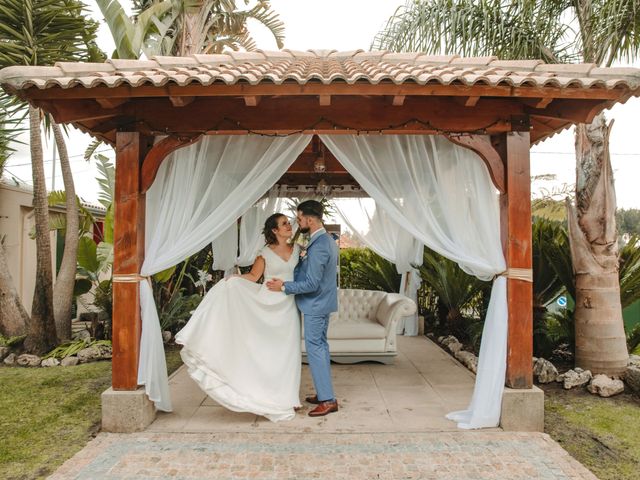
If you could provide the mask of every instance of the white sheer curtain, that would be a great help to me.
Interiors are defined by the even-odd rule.
[[[274,137],[247,135],[232,136],[208,136],[196,143],[174,152],[163,163],[153,184],[146,195],[145,259],[140,275],[147,277],[172,266],[199,250],[229,229],[285,172],[310,141],[311,135],[293,135],[286,137]],[[140,282],[142,329],[138,375],[138,383],[145,386],[147,394],[160,410],[171,411],[171,406],[163,344],[157,312],[150,283],[144,280]]]
[[[252,265],[259,250],[264,244],[264,238],[262,231],[265,220],[279,208],[281,202],[278,196],[278,187],[273,187],[266,198],[262,199],[248,209],[239,220],[240,226],[234,223],[218,237],[212,241],[213,260],[212,270],[225,270],[225,277],[235,272],[235,266],[247,266]]]
[[[267,198],[263,199],[251,208],[242,216],[240,224],[239,257],[236,260],[236,264],[243,267],[252,265],[258,252],[265,244],[265,240],[262,231],[264,227],[264,223],[269,216],[277,212],[287,214],[281,211],[283,200],[279,198],[279,191],[276,186],[270,190]]]
[[[495,279],[484,327],[474,394],[467,410],[449,414],[448,418],[457,421],[460,428],[496,427],[499,423],[506,366],[507,312],[506,277],[494,277],[505,271],[506,264],[501,246],[498,196],[484,164],[475,153],[453,144],[443,137],[422,135],[336,136],[320,135],[324,143],[368,194],[400,225],[428,247],[455,261],[467,272],[485,280]]]
[[[363,243],[377,254],[396,265],[396,269],[402,276],[399,292],[417,302],[417,291],[421,283],[419,272],[412,265],[421,264],[424,246],[398,224],[381,208],[372,199],[350,198],[346,199],[334,200],[333,204],[340,218],[359,239]],[[418,334],[418,317],[417,312],[410,316],[402,318],[397,327],[397,333],[414,336]],[[348,217],[356,217],[363,220],[365,226],[358,228],[350,221]]]

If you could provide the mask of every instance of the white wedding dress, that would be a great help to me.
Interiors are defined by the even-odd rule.
[[[181,355],[190,375],[207,394],[222,406],[237,412],[251,412],[265,417],[272,421],[290,420],[295,417],[294,407],[300,406],[299,395],[301,364],[300,337],[300,318],[293,295],[269,291],[264,284],[258,284],[242,278],[233,277],[219,282],[207,293],[189,321],[176,336],[176,343],[183,345]],[[265,260],[264,279],[279,278],[286,281],[293,280],[293,271],[299,259],[299,250],[296,244],[290,259],[286,261],[266,246],[259,253]]]

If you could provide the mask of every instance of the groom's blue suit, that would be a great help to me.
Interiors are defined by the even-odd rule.
[[[306,351],[317,395],[319,401],[335,400],[330,371],[330,356],[327,335],[330,313],[337,311],[337,272],[338,248],[331,236],[324,231],[314,232],[307,247],[306,255],[301,258],[294,271],[294,281],[284,282],[284,290],[286,294],[294,294],[297,306],[304,315],[304,332]]]

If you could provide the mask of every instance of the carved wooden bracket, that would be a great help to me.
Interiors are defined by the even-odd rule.
[[[459,135],[461,136],[445,135],[450,141],[458,145],[471,150],[478,154],[482,159],[487,167],[493,183],[500,193],[504,194],[506,190],[505,170],[503,162],[499,154],[492,145],[488,135],[482,135],[473,134],[469,135]]]
[[[153,183],[156,177],[159,168],[166,157],[174,151],[184,146],[190,145],[200,139],[200,135],[185,137],[179,137],[171,135],[157,143],[149,150],[143,162],[141,172],[141,183],[140,187],[141,193],[146,193]]]

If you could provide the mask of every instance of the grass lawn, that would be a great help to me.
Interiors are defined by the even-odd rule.
[[[601,480],[640,480],[640,444],[639,440],[640,424],[640,399],[637,395],[623,394],[609,398],[600,398],[580,389],[565,391],[560,385],[543,386],[545,393],[545,431],[575,458],[588,468]]]
[[[9,480],[44,478],[83,447],[99,431],[101,414],[100,395],[111,384],[111,362],[96,362],[72,367],[30,368],[0,366],[0,479]],[[178,348],[167,348],[167,364],[170,374],[181,365]]]

